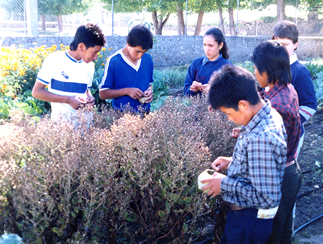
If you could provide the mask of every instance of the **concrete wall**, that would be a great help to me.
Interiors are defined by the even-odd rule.
[[[154,48],[148,52],[152,55],[154,62],[154,66],[169,66],[187,64],[191,63],[194,58],[204,55],[203,48],[203,36],[154,36]],[[241,62],[249,60],[252,52],[256,45],[262,41],[270,39],[270,36],[228,36],[226,39],[228,45],[230,56],[230,60],[233,62]],[[49,46],[62,44],[67,45],[73,40],[73,37],[56,37],[49,36],[45,37],[3,37],[0,41],[0,46],[22,45],[25,48],[27,48],[44,45]],[[323,37],[300,37],[299,42],[299,47],[297,51],[299,59],[303,60],[309,58],[323,58]],[[107,42],[106,47],[108,48],[113,47],[111,54],[117,50],[125,46],[126,42],[126,36],[106,36]]]

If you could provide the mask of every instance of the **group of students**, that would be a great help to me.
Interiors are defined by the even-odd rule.
[[[294,23],[287,21],[281,21],[274,28],[273,40],[260,43],[255,49],[252,56],[256,77],[249,72],[232,64],[229,60],[228,49],[223,33],[217,28],[212,28],[205,33],[203,40],[205,56],[196,58],[189,67],[184,85],[184,94],[190,96],[207,94],[210,111],[219,109],[225,113],[229,119],[243,127],[234,129],[232,134],[237,140],[232,157],[219,157],[210,166],[217,171],[212,179],[201,181],[208,184],[203,189],[209,189],[208,195],[215,196],[221,193],[221,197],[230,204],[225,231],[221,243],[291,243],[293,231],[293,210],[301,183],[301,172],[297,159],[304,135],[304,123],[315,113],[317,105],[314,88],[310,73],[297,59],[295,51],[298,45],[298,30]],[[94,66],[91,62],[95,60],[105,43],[104,35],[98,26],[91,24],[79,26],[68,51],[53,53],[46,58],[40,71],[32,92],[34,97],[51,103],[51,116],[52,120],[69,119],[75,115],[78,108],[85,106],[93,106],[95,102],[89,89],[92,84]],[[151,56],[145,52],[153,47],[153,36],[149,29],[141,25],[132,28],[127,37],[127,45],[108,58],[99,91],[101,99],[112,99],[112,108],[121,111],[129,108],[134,112],[149,112],[150,103],[153,99],[153,62]],[[227,168],[227,175],[218,173]]]
[[[207,92],[210,110],[219,109],[227,115],[229,119],[243,126],[233,130],[232,136],[238,139],[232,157],[219,157],[210,166],[217,171],[212,179],[201,181],[208,184],[202,190],[209,190],[208,195],[216,196],[221,193],[222,198],[229,203],[229,209],[225,231],[221,243],[292,243],[293,229],[293,211],[302,180],[301,171],[297,159],[304,137],[304,124],[316,111],[317,103],[313,84],[310,73],[297,59],[295,51],[298,45],[298,31],[296,25],[289,21],[282,21],[275,26],[272,40],[260,43],[254,50],[251,59],[254,65],[254,72],[257,82],[252,74],[241,68],[226,64],[210,75],[200,71],[208,69],[208,63],[201,61],[201,66],[193,72],[189,71],[185,82],[186,94],[190,95]],[[206,54],[211,49],[204,40],[204,49]],[[227,169],[227,175],[217,173],[223,169]],[[223,56],[218,55],[217,59],[220,63]]]
[[[56,52],[50,55],[45,59],[37,77],[32,93],[34,97],[51,103],[51,119],[55,121],[70,121],[77,117],[77,109],[86,106],[94,106],[95,100],[90,91],[92,84],[94,72],[94,66],[92,62],[96,60],[98,54],[106,42],[104,35],[99,27],[89,23],[78,28],[68,51]],[[141,25],[137,25],[131,29],[127,37],[127,43],[125,47],[119,50],[110,57],[106,63],[103,77],[99,89],[99,94],[101,99],[112,99],[112,105],[114,109],[122,111],[126,109],[135,112],[140,111],[144,113],[149,112],[150,107],[150,103],[153,99],[153,91],[152,87],[153,77],[153,62],[151,56],[145,52],[153,47],[153,36],[149,29]]]

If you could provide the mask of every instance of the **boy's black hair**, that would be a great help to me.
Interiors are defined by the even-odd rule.
[[[219,46],[222,42],[223,43],[223,47],[221,48],[220,52],[225,59],[229,59],[229,55],[227,46],[224,35],[223,35],[222,31],[218,28],[211,28],[206,32],[204,36],[211,35],[212,35],[214,39],[218,44]]]
[[[70,45],[70,50],[75,51],[76,51],[78,46],[80,43],[84,43],[84,44],[88,50],[89,47],[100,46],[104,46],[106,42],[104,35],[101,30],[98,26],[90,23],[85,24],[87,25],[83,25],[79,26],[77,30],[73,40]]]
[[[299,31],[298,30],[296,24],[290,21],[286,20],[278,22],[276,25],[275,25],[272,38],[273,40],[277,38],[283,39],[285,38],[290,39],[293,43],[294,44],[298,42]]]
[[[213,73],[209,81],[210,87],[208,95],[208,101],[213,109],[219,109],[220,107],[231,108],[235,109],[237,111],[239,110],[238,105],[239,101],[243,100],[247,101],[252,105],[256,105],[261,99],[257,90],[256,83],[254,76],[248,71],[242,68],[236,66],[230,65],[225,65],[218,71]]]
[[[251,59],[254,64],[257,68],[260,74],[267,73],[268,79],[268,84],[276,84],[277,81],[279,85],[280,84],[286,84],[291,83],[291,79],[290,62],[289,55],[286,49],[283,45],[276,41],[264,41],[257,46],[254,50]]]
[[[132,28],[127,36],[127,43],[132,47],[140,46],[142,49],[147,50],[152,48],[153,46],[153,36],[150,30],[146,27],[142,25],[137,25]]]

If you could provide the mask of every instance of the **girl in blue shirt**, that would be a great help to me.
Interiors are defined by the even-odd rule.
[[[232,64],[228,59],[229,57],[227,45],[223,34],[220,29],[216,28],[211,28],[206,32],[204,36],[203,41],[205,56],[194,59],[188,70],[184,85],[184,95],[193,96],[199,95],[207,89],[209,80],[213,72],[218,70],[227,64]]]

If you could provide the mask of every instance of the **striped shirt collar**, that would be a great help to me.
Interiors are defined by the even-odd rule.
[[[219,60],[219,59],[223,57],[222,56],[221,52],[219,56],[215,61],[211,61],[205,56],[203,59],[203,63],[202,61],[203,65],[204,65],[209,62],[215,62]]]
[[[81,60],[77,60],[71,56],[68,52],[69,51],[65,51],[66,56],[72,61],[76,63],[81,63],[83,62],[82,58]]]
[[[298,58],[297,59],[297,55],[295,52],[290,58],[290,65],[291,65],[295,62],[296,62]]]

